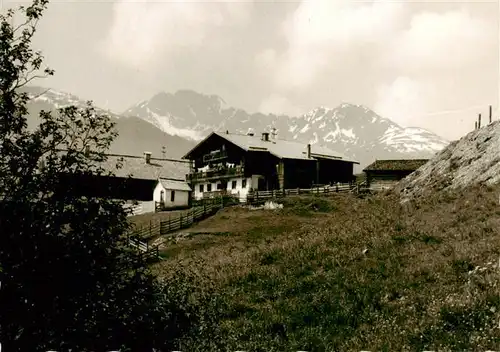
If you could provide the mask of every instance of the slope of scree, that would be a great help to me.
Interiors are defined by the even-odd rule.
[[[500,121],[496,121],[478,130],[474,130],[459,140],[451,143],[427,163],[399,183],[394,191],[401,195],[403,202],[412,199],[426,195],[430,192],[441,190],[460,189],[477,184],[493,185],[499,183],[500,179]]]

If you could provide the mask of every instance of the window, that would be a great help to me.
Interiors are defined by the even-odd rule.
[[[242,182],[242,188],[245,189],[247,185],[247,179],[243,179]]]
[[[233,180],[232,183],[232,189],[235,189],[237,185],[237,181],[235,180]]]
[[[175,192],[173,189],[171,192],[171,202],[174,202],[175,200]]]
[[[213,186],[211,184],[207,184],[207,192],[211,192],[212,188],[211,186]]]
[[[217,190],[222,190],[223,188],[223,187],[222,183],[218,183],[217,186]]]
[[[204,185],[202,184],[200,185],[199,186],[199,192],[202,193],[204,192]]]
[[[162,189],[160,192],[160,202],[162,202],[163,204],[164,200],[164,192]]]

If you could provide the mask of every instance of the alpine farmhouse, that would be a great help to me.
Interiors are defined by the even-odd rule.
[[[320,146],[278,139],[266,132],[257,137],[253,133],[245,134],[233,134],[226,131],[227,133],[213,132],[200,142],[181,159],[191,160],[191,171],[187,176],[187,180],[191,187],[195,199],[209,198],[221,194],[226,194],[238,197],[241,201],[245,200],[250,191],[279,190],[295,188],[308,188],[314,185],[325,185],[339,182],[345,183],[354,181],[353,170],[353,165],[359,163],[327,148]]]

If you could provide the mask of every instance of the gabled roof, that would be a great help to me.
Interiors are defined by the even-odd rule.
[[[103,162],[99,162],[98,166],[102,167],[106,172],[112,172],[117,177],[126,178],[130,176],[135,179],[140,179],[156,181],[160,178],[185,179],[190,170],[189,162],[182,160],[155,158],[151,157],[149,165],[145,160],[145,156],[138,156],[115,154],[106,154],[107,160]],[[58,150],[59,153],[64,153],[64,150]],[[121,165],[121,167],[117,169],[117,165]]]
[[[160,178],[159,178],[158,182],[161,183],[162,187],[167,190],[191,191],[193,190],[191,188],[186,181],[176,179]]]
[[[246,151],[255,151],[268,152],[280,159],[289,159],[310,160],[307,156],[307,144],[302,143],[295,141],[291,141],[279,139],[269,139],[269,141],[263,141],[260,136],[254,136],[242,134],[223,133],[213,132],[203,140],[182,158],[183,159],[188,158],[192,151],[199,147],[204,142],[214,135],[216,135],[230,142]],[[328,148],[315,144],[311,144],[311,155],[312,159],[319,158],[336,159],[359,164],[358,162],[354,161],[340,153],[333,151]]]
[[[415,171],[423,165],[427,163],[429,159],[397,159],[395,160],[377,160],[373,163],[367,166],[363,171]]]
[[[151,158],[149,165],[143,156],[136,156],[112,154],[107,154],[108,160],[100,165],[107,171],[112,171],[118,177],[128,177],[130,174],[133,179],[157,180],[160,178],[176,178],[184,179],[189,172],[189,164],[184,161],[178,161],[170,159]],[[119,169],[116,169],[116,165],[118,162],[123,166]]]

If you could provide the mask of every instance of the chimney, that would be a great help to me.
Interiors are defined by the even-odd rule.
[[[277,134],[276,132],[276,128],[274,126],[272,129],[271,135],[272,139],[275,139]]]
[[[479,129],[478,128],[478,123],[479,122],[475,121],[475,130]]]
[[[481,127],[481,113],[479,113],[478,120],[478,129],[482,128]]]
[[[226,130],[226,134],[229,134],[229,132],[230,131]]]
[[[493,122],[492,121],[492,107],[490,104],[489,109],[489,123]]]
[[[151,160],[151,157],[152,153],[150,152],[144,152],[144,153],[146,164],[150,164]]]
[[[269,141],[269,133],[265,132],[263,132],[262,135],[262,141]]]
[[[307,144],[307,158],[311,158],[311,144]]]

